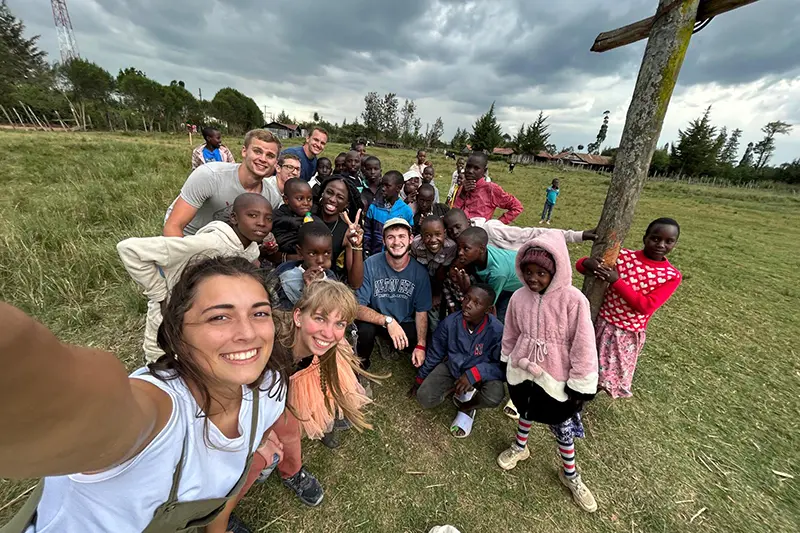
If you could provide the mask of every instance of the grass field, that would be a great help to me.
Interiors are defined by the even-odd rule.
[[[577,461],[600,506],[596,515],[581,514],[557,479],[558,464],[551,436],[541,427],[531,433],[532,458],[507,474],[496,467],[495,456],[509,444],[516,426],[498,410],[480,413],[470,439],[453,440],[447,429],[455,411],[450,403],[426,413],[405,396],[413,375],[410,363],[377,361],[377,371],[392,371],[392,377],[376,390],[376,405],[369,410],[375,431],[344,434],[342,447],[332,453],[317,442],[305,446],[306,463],[327,489],[321,508],[306,509],[274,479],[252,489],[239,513],[258,532],[425,532],[433,525],[451,523],[466,533],[519,531],[574,532],[788,532],[800,530],[800,360],[798,356],[800,284],[795,246],[800,240],[800,197],[762,191],[651,183],[646,186],[627,245],[637,247],[649,219],[671,215],[682,223],[682,237],[670,259],[684,273],[684,282],[670,302],[651,321],[631,400],[613,402],[601,395],[586,408],[587,438],[577,444]],[[146,303],[119,263],[114,246],[123,237],[159,235],[163,214],[189,172],[190,148],[185,137],[0,132],[4,148],[0,168],[0,297],[39,318],[64,340],[111,350],[131,368],[137,366]],[[512,176],[497,162],[489,170],[497,182],[520,198],[527,209],[516,223],[529,226],[538,222],[546,185],[560,175],[563,190],[554,213],[554,226],[580,229],[593,227],[600,215],[609,179],[594,174],[518,166]],[[412,151],[373,149],[385,169],[406,169],[414,160]],[[0,506],[10,501],[33,482],[0,482]],[[454,162],[434,155],[439,189],[446,191]],[[589,245],[571,245],[572,261],[589,251]],[[0,511],[0,524],[18,507],[14,504]],[[331,144],[325,154],[333,157],[344,147]]]

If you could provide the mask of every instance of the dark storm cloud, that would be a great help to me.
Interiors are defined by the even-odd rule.
[[[361,111],[363,95],[369,91],[392,92],[415,101],[432,116],[423,116],[423,123],[442,113],[450,135],[457,125],[466,126],[493,101],[510,130],[543,108],[565,129],[581,129],[580,138],[595,135],[599,114],[608,106],[621,119],[644,51],[644,42],[601,54],[588,51],[597,34],[654,14],[656,0],[577,0],[557,2],[522,0],[467,1],[455,0],[406,0],[401,2],[298,0],[287,2],[248,0],[68,0],[81,54],[112,72],[133,65],[163,83],[182,78],[193,91],[201,87],[207,99],[227,84],[262,99],[323,111],[331,120],[351,119]],[[713,82],[723,87],[760,80],[800,76],[800,14],[794,9],[798,0],[768,0],[720,16],[694,37],[682,70],[676,97],[699,84]],[[24,20],[31,31],[44,34],[41,43],[54,59],[59,56],[47,0],[8,0],[12,11]],[[797,104],[785,102],[786,112],[797,117]]]

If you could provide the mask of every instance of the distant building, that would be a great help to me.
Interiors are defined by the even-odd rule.
[[[514,152],[513,148],[504,148],[498,147],[493,149],[493,155],[497,155],[509,157],[513,155],[515,153]]]
[[[298,125],[290,124],[286,124],[275,122],[271,122],[264,125],[263,128],[269,131],[278,137],[281,138],[306,137],[306,132],[304,129],[300,129]]]
[[[541,151],[534,154],[521,154],[513,155],[511,159],[514,163],[529,164],[534,162],[567,165],[595,171],[611,171],[615,167],[611,157],[591,154],[572,152],[564,152],[557,154],[551,154],[545,151]]]

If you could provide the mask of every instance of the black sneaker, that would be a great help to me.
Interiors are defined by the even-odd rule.
[[[311,474],[303,466],[298,473],[291,477],[282,480],[283,484],[294,491],[300,500],[305,504],[311,506],[317,506],[322,502],[324,495],[324,491],[317,479]]]
[[[334,449],[340,447],[340,442],[337,434],[337,430],[334,428],[329,432],[324,434],[321,440],[321,443],[330,449]]]
[[[244,524],[245,523],[234,514],[231,514],[228,523],[227,527],[227,531],[234,533],[252,533],[252,530]]]

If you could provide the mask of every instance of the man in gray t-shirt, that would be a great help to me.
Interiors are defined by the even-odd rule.
[[[208,223],[221,217],[237,196],[246,192],[261,194],[272,203],[281,199],[275,197],[275,191],[263,182],[264,178],[273,174],[281,145],[279,140],[267,130],[252,130],[246,135],[242,155],[243,160],[242,164],[216,162],[203,165],[194,170],[187,179],[172,207],[164,226],[163,235],[168,236],[177,236],[192,235]]]

